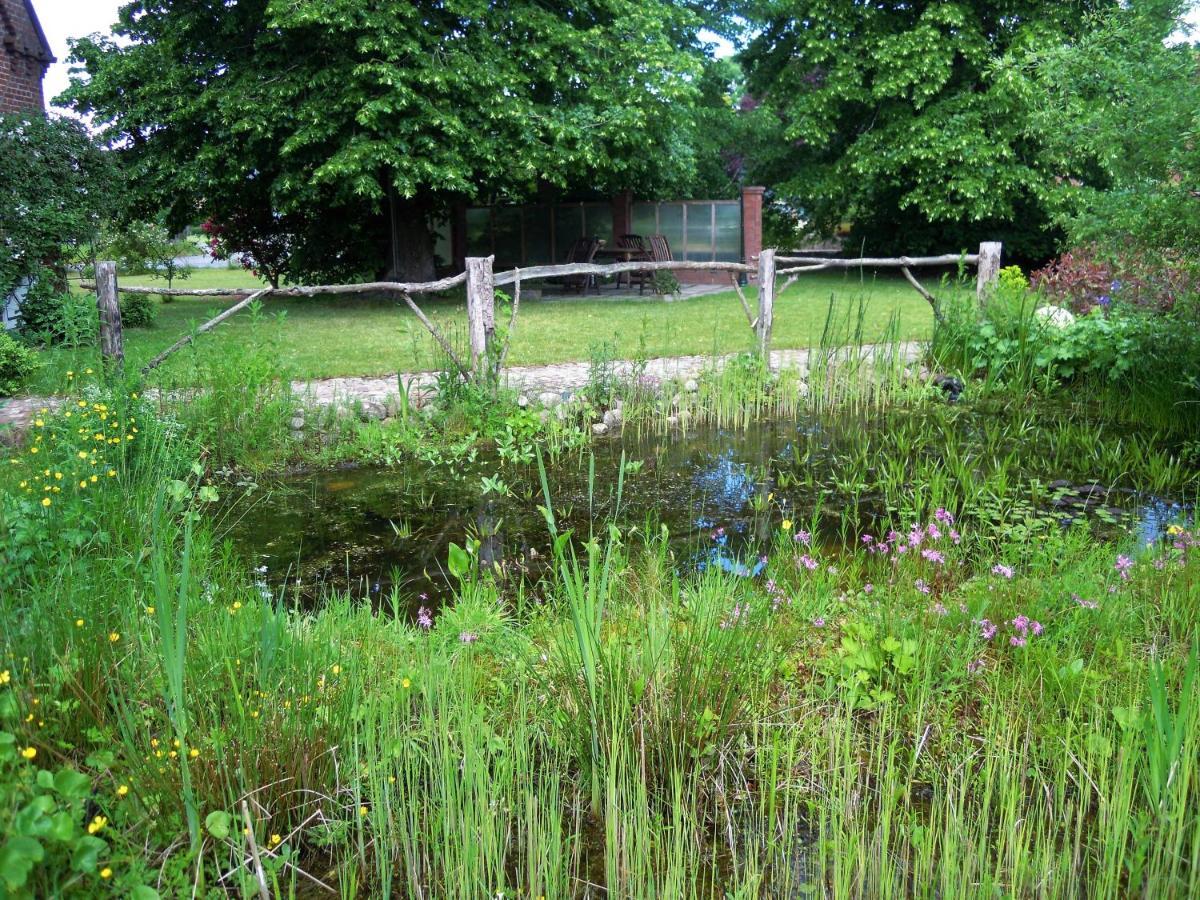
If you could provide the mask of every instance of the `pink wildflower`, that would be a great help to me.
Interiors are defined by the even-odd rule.
[[[431,612],[426,606],[421,606],[418,611],[417,616],[418,625],[423,629],[428,630],[432,627],[433,621],[431,616]]]
[[[1010,567],[1006,565],[997,563],[992,569],[992,573],[1010,580],[1014,577],[1014,570]]]
[[[924,594],[930,594],[931,589],[927,583],[922,579],[917,579],[913,586],[917,589],[916,590]]]
[[[1027,642],[1025,637],[1015,635],[1010,638],[1010,644],[1015,647],[1025,647]]]
[[[925,559],[936,564],[941,564],[945,562],[945,556],[940,552],[931,548],[927,548],[921,551],[921,556]]]
[[[992,623],[988,619],[984,619],[979,622],[981,631],[980,633],[983,640],[990,641],[997,633],[997,626]]]
[[[473,632],[465,631],[460,633],[459,638],[460,642],[467,644],[473,643],[478,640],[478,635]]]

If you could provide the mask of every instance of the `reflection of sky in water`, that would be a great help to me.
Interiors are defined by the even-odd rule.
[[[730,448],[717,455],[708,457],[705,462],[692,476],[693,483],[700,491],[702,502],[706,507],[711,506],[727,514],[740,512],[756,493],[756,482],[746,464],[735,461],[734,450]]]
[[[1166,536],[1167,528],[1175,523],[1188,528],[1195,520],[1193,507],[1154,498],[1137,509],[1135,530],[1139,544],[1143,546],[1158,542]]]

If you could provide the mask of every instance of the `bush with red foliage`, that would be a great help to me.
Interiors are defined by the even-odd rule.
[[[1200,291],[1200,278],[1195,271],[1151,257],[1139,251],[1104,253],[1094,246],[1083,246],[1064,253],[1043,268],[1032,273],[1031,284],[1058,305],[1066,306],[1076,313],[1087,313],[1096,306],[1107,307],[1116,301],[1151,311],[1164,312],[1171,311],[1181,299]]]

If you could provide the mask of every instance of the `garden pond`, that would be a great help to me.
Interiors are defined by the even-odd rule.
[[[784,525],[832,550],[854,544],[889,518],[905,520],[942,501],[929,490],[943,484],[947,498],[967,496],[994,521],[1015,525],[1048,515],[1066,524],[1083,518],[1108,535],[1123,529],[1142,544],[1157,540],[1171,523],[1190,518],[1195,486],[1146,489],[1117,455],[1128,435],[1112,433],[1116,453],[1081,453],[1070,445],[1079,424],[1038,417],[1043,424],[1012,432],[1010,413],[983,409],[940,409],[765,422],[745,431],[703,427],[686,432],[650,433],[630,430],[544,461],[557,526],[583,536],[613,516],[627,528],[667,529],[681,569],[715,566],[737,575],[756,575],[779,528]],[[450,544],[476,541],[481,563],[511,577],[538,572],[551,550],[540,473],[531,447],[505,456],[485,449],[454,460],[416,461],[393,467],[356,466],[303,472],[224,485],[217,528],[257,571],[261,588],[300,605],[310,605],[331,590],[380,601],[396,588],[407,603],[436,607],[450,592],[446,562]]]

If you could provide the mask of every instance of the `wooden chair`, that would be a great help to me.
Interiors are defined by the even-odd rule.
[[[673,260],[667,238],[660,234],[650,235],[648,240],[650,260],[654,262],[668,262]],[[639,294],[644,293],[644,289],[647,284],[653,286],[655,272],[637,272],[630,275],[639,282]]]
[[[635,250],[644,255],[649,256],[649,246],[647,240],[644,236],[635,234],[624,234],[617,237],[615,245],[617,249],[624,249]],[[639,276],[646,273],[625,273],[624,277],[618,275],[617,284],[619,288],[623,277],[626,283],[631,287],[635,276]]]
[[[581,237],[576,240],[569,251],[565,260],[565,264],[580,263],[593,264],[596,252],[599,248],[600,244],[599,240],[593,237]],[[594,275],[568,275],[554,281],[563,285],[565,289],[578,288],[581,293],[586,293],[589,284],[595,285]]]

